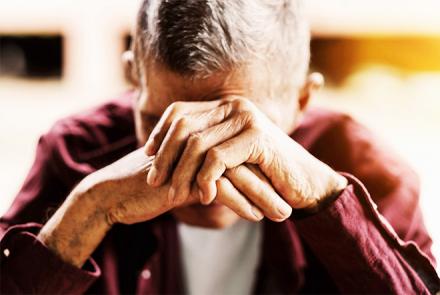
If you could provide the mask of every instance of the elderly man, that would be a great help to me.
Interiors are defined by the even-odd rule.
[[[424,227],[418,204],[418,182],[414,173],[350,117],[324,110],[306,109],[312,91],[319,86],[319,75],[307,76],[309,57],[309,31],[298,1],[262,1],[144,0],[139,11],[134,41],[132,67],[136,89],[120,98],[97,108],[59,121],[39,142],[35,163],[12,207],[1,220],[4,232],[1,244],[1,287],[3,293],[133,293],[146,294],[167,293],[214,294],[285,293],[382,293],[423,294],[438,292],[439,282],[430,248],[431,241]]]

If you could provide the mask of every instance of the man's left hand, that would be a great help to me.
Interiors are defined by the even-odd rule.
[[[148,176],[148,184],[159,187],[171,176],[171,183],[169,198],[178,202],[178,198],[186,198],[190,191],[192,182],[196,180],[200,193],[201,203],[208,204],[214,200],[217,194],[216,182],[223,174],[227,175],[245,163],[256,165],[290,207],[297,209],[314,208],[325,199],[338,193],[346,187],[348,180],[314,157],[279,128],[249,100],[241,97],[232,97],[216,101],[202,102],[177,102],[170,106],[152,132],[146,145],[146,155],[157,155]],[[263,205],[268,202],[254,197],[251,201],[264,212]],[[286,204],[278,203],[278,208],[286,214]]]

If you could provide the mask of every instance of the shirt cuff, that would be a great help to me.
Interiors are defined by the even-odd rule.
[[[401,240],[387,221],[378,211],[376,205],[361,182],[351,175],[346,173],[340,173],[348,179],[349,184],[334,201],[318,212],[312,215],[293,218],[299,233],[331,275],[336,284],[343,293],[394,293],[405,294],[409,290],[418,290],[418,294],[424,293],[426,289],[434,290],[438,284],[438,277],[428,259],[413,242],[406,243]]]
[[[1,289],[2,293],[14,293],[79,294],[84,293],[90,286],[100,275],[100,270],[95,261],[90,258],[81,269],[61,260],[56,254],[45,246],[36,236],[42,226],[33,222],[26,224],[13,226],[6,232],[0,243],[1,269],[2,284]]]
[[[346,188],[328,197],[323,201],[319,203],[316,207],[312,208],[297,209],[293,208],[292,213],[292,219],[296,221],[309,217],[326,210],[328,207],[332,206],[347,189],[347,186]],[[352,176],[346,173],[341,172],[340,174],[346,178],[347,178],[348,182],[348,187],[350,183],[350,180]]]

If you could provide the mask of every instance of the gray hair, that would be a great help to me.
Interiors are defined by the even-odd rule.
[[[143,0],[141,7],[138,14],[136,31],[133,45],[136,63],[138,67],[145,68],[145,62],[149,57],[159,61],[173,71],[187,77],[198,78],[206,77],[216,72],[228,70],[259,61],[269,70],[269,74],[279,80],[276,84],[283,88],[297,86],[303,82],[308,69],[310,57],[310,34],[307,21],[300,0]]]

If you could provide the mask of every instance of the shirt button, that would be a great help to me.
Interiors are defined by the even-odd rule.
[[[141,275],[143,279],[148,280],[151,276],[151,271],[147,269],[146,269],[142,271]]]
[[[3,253],[5,257],[8,257],[10,254],[10,250],[6,248],[6,249],[3,250]]]

